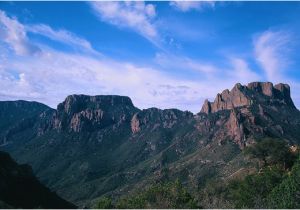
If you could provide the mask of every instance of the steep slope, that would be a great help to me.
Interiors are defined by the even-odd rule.
[[[4,145],[10,144],[13,140],[12,136],[17,132],[21,135],[28,136],[26,135],[31,135],[32,128],[33,128],[39,115],[45,111],[50,109],[49,107],[43,104],[36,102],[29,102],[20,100],[18,101],[8,101],[0,102],[0,147]]]
[[[28,165],[19,165],[11,159],[8,154],[0,151],[0,200],[1,202],[0,207],[7,208],[75,208],[74,205],[62,199],[52,192],[47,188],[40,183],[34,176],[31,169]]]
[[[214,102],[205,102],[200,112],[196,116],[191,113],[173,109],[162,110],[155,108],[140,110],[134,106],[128,97],[118,96],[94,96],[76,95],[68,96],[64,102],[58,105],[57,110],[47,110],[39,115],[31,130],[32,136],[23,140],[23,145],[11,144],[2,147],[8,151],[19,161],[30,163],[42,182],[57,192],[64,198],[75,202],[81,206],[90,205],[90,201],[104,195],[122,196],[133,192],[154,182],[179,179],[192,190],[203,187],[208,179],[225,179],[240,170],[245,171],[254,167],[240,152],[246,146],[265,136],[280,138],[284,139],[291,144],[299,143],[300,125],[300,112],[296,109],[290,96],[289,86],[285,84],[278,84],[255,82],[247,85],[236,84],[231,91],[226,90],[217,96]],[[21,129],[9,137],[14,142],[21,142],[19,133],[24,131]]]
[[[296,109],[290,96],[290,87],[286,84],[278,84],[274,86],[270,82],[264,83],[254,82],[244,86],[238,83],[234,87],[231,91],[225,90],[220,94],[218,94],[214,102],[212,103],[206,100],[199,115],[200,116],[205,113],[203,119],[206,119],[207,116],[215,116],[218,118],[222,112],[229,114],[224,124],[221,119],[216,119],[218,121],[204,120],[208,125],[206,129],[212,127],[216,128],[218,124],[222,124],[223,129],[214,129],[213,138],[218,139],[220,143],[229,138],[237,143],[242,148],[248,143],[252,142],[256,139],[264,136],[277,137],[286,139],[293,143],[299,142],[298,137],[300,133],[299,129],[300,121],[300,112]],[[222,118],[226,115],[221,114]]]

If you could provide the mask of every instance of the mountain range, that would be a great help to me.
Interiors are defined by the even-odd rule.
[[[29,164],[40,182],[63,198],[81,207],[92,207],[99,197],[108,196],[116,198],[132,194],[154,183],[179,179],[191,192],[205,187],[210,180],[228,180],[248,174],[257,169],[255,163],[244,156],[242,151],[260,139],[267,137],[282,139],[291,146],[300,144],[300,112],[295,106],[291,98],[289,85],[280,83],[275,85],[269,82],[253,82],[246,85],[236,84],[231,90],[227,89],[217,95],[213,102],[205,101],[197,114],[176,109],[165,109],[151,108],[142,110],[134,106],[130,98],[125,96],[107,95],[92,96],[82,95],[70,95],[54,109],[38,102],[18,101],[0,101],[0,150],[7,152],[20,164]]]

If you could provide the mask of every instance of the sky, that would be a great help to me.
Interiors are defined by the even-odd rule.
[[[166,108],[175,108],[191,111],[195,113],[199,112],[205,99],[213,101],[217,93],[225,89],[230,89],[237,83],[245,84],[255,81],[269,81],[274,84],[287,82],[291,87],[292,98],[299,109],[300,105],[300,2],[215,2],[211,1],[201,2],[185,2],[181,1],[171,2],[140,2],[105,1],[107,2],[0,2],[0,100],[26,100],[42,102],[54,108],[70,94],[105,95],[125,95],[131,98],[135,106],[142,109],[151,107]]]

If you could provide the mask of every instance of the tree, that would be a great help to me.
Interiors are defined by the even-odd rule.
[[[159,183],[152,186],[143,192],[123,199],[119,200],[116,206],[118,208],[163,208],[199,208],[194,198],[187,191],[178,180],[174,182]]]
[[[229,199],[232,200],[236,208],[266,208],[265,203],[266,199],[269,194],[273,189],[275,187],[282,181],[283,177],[284,171],[278,168],[274,167],[272,168],[266,168],[262,174],[248,175],[244,180],[240,181],[234,181],[229,184]]]
[[[277,164],[282,165],[285,169],[289,168],[293,164],[293,160],[295,159],[294,155],[291,153],[287,144],[287,143],[279,139],[276,139],[266,138],[259,141],[255,144],[252,146],[246,148],[244,152],[249,155],[253,158],[256,158],[263,162],[263,166],[271,165],[275,165]]]
[[[95,206],[96,209],[111,209],[115,207],[113,206],[111,198],[105,197],[101,197],[97,202]]]
[[[285,179],[276,187],[271,192],[268,197],[268,208],[281,208],[285,209],[292,208],[300,208],[300,160],[298,160],[294,165],[290,173],[287,173],[287,175]]]

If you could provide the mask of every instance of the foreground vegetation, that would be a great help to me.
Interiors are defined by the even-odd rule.
[[[111,199],[106,197],[100,199],[95,207],[98,208],[118,208],[123,209],[127,208],[131,209],[152,208],[200,208],[197,204],[195,198],[189,193],[187,191],[177,179],[175,182],[162,183],[158,183],[152,186],[145,191],[139,194],[121,199],[113,205]]]
[[[243,154],[258,162],[258,169],[256,173],[248,175],[240,180],[235,179],[230,181],[216,181],[207,183],[205,187],[196,193],[189,193],[178,180],[174,182],[158,183],[153,185],[143,192],[123,198],[113,202],[110,198],[106,197],[100,198],[94,207],[99,208],[202,208],[200,207],[209,208],[300,208],[300,162],[298,150],[291,151],[289,147],[284,141],[276,139],[263,139],[253,146],[246,149]]]
[[[258,169],[255,173],[248,175],[242,179],[236,179],[229,181],[220,181],[208,186],[200,193],[199,202],[206,207],[223,208],[300,208],[300,166],[299,151],[297,150],[292,151],[284,141],[276,139],[263,139],[255,144],[255,145],[244,150],[244,154],[252,159],[257,161],[258,165]],[[207,204],[211,201],[210,205]]]
[[[261,163],[262,161],[261,167],[258,173],[246,176],[244,180],[231,182],[228,186],[229,199],[234,203],[235,208],[300,208],[300,161],[298,151],[291,151],[289,147],[282,141],[269,139],[264,140],[259,142],[254,146],[244,151],[248,154],[254,158],[258,158]]]

